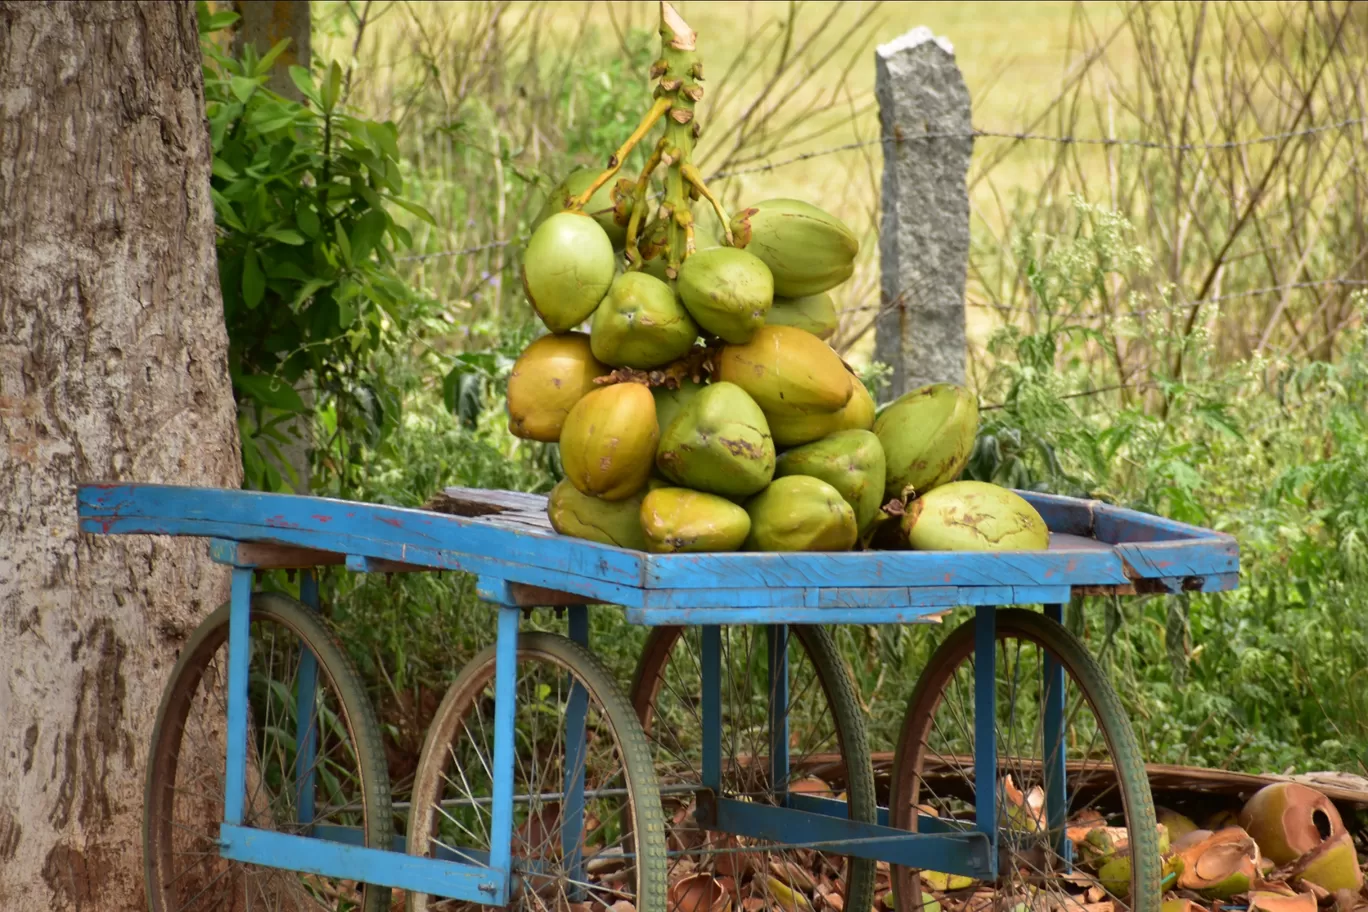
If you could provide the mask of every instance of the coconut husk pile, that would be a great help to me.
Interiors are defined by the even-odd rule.
[[[1238,812],[1220,811],[1205,818],[1203,826],[1172,809],[1158,808],[1159,841],[1163,858],[1164,912],[1368,912],[1368,900],[1360,858],[1335,805],[1316,789],[1289,780],[1260,789]],[[831,867],[832,857],[805,850],[786,851],[782,860],[763,851],[745,852],[746,842],[735,837],[675,830],[671,850],[698,850],[698,855],[681,857],[672,865],[669,912],[843,912],[840,871]],[[985,881],[933,871],[920,871],[923,912],[1129,912],[1130,833],[1097,810],[1085,809],[1067,822],[1067,836],[1073,846],[1074,868],[1043,893],[1006,896]],[[1002,782],[1009,825],[1016,830],[1045,830],[1044,793],[1038,786],[1023,791],[1007,775]],[[891,912],[895,907],[889,864],[877,864],[874,912]],[[692,810],[680,809],[678,825]]]

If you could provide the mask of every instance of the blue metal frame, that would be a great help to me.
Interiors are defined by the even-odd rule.
[[[1065,680],[1063,667],[1053,655],[1046,653],[1043,670],[1044,684],[1042,698],[1044,704],[1042,758],[1045,796],[1046,826],[1055,836],[1054,851],[1069,865],[1072,858],[1072,843],[1068,840],[1065,828],[1067,815],[1065,729]],[[1046,616],[1062,624],[1062,603],[1045,605]]]
[[[702,732],[701,783],[704,788],[711,790],[714,796],[720,797],[721,791],[721,627],[708,624],[700,629],[701,647],[700,665],[701,677],[701,720]],[[709,815],[703,802],[698,807],[700,822],[707,824]]]
[[[788,640],[788,627],[782,624],[767,625],[767,642],[769,705],[770,757],[770,781],[772,789],[783,791],[782,802],[787,800],[790,763],[789,750],[789,691],[787,650]]]
[[[495,683],[493,780],[490,835],[490,872],[496,875],[491,890],[487,890],[482,901],[492,905],[501,906],[507,904],[512,870],[511,846],[513,823],[513,802],[515,750],[516,673],[519,609],[504,604],[499,610],[496,649]]]
[[[318,738],[316,719],[317,660],[312,652],[306,649],[302,651],[298,673],[296,701],[296,748],[295,769],[297,818],[299,823],[306,826],[305,833],[314,820],[316,775],[315,762]],[[319,594],[316,574],[311,570],[304,570],[300,584],[300,602],[316,612],[319,608]]]
[[[582,849],[585,802],[584,797],[587,749],[585,728],[588,705],[588,692],[573,676],[569,676],[570,691],[565,718],[565,736],[566,750],[564,791],[566,807],[562,815],[561,843],[563,856],[570,880],[581,883],[585,879],[582,867]],[[587,648],[589,641],[589,626],[587,608],[583,606],[572,606],[569,612],[568,636],[571,640]],[[578,886],[567,891],[570,902],[581,902],[583,892]]]
[[[991,606],[979,606],[975,613],[975,788],[976,830],[988,839],[991,849],[989,863],[992,875],[996,876],[998,832],[997,821],[998,786],[997,777],[996,700],[996,609]]]
[[[514,878],[511,853],[518,621],[527,597],[517,587],[530,586],[584,602],[620,604],[631,623],[700,625],[702,640],[703,784],[713,799],[699,802],[700,819],[715,829],[785,843],[818,843],[846,854],[979,877],[994,877],[997,864],[996,674],[995,605],[1042,604],[1056,621],[1075,587],[1113,587],[1113,591],[1223,591],[1238,585],[1238,545],[1228,535],[1091,501],[1019,492],[1041,512],[1053,534],[1049,551],[1019,553],[886,552],[789,554],[761,553],[651,555],[572,539],[491,516],[470,518],[313,497],[162,485],[95,484],[79,486],[80,529],[99,534],[166,534],[211,537],[211,556],[233,567],[229,636],[225,808],[220,850],[225,857],[278,868],[341,877],[497,906],[507,904]],[[470,854],[480,865],[363,847],[359,830],[319,825],[307,837],[244,828],[250,604],[253,567],[330,565],[359,572],[446,569],[475,573],[480,597],[499,606],[496,657],[491,851]],[[786,795],[783,807],[733,800],[721,796],[721,624],[768,626],[772,777],[777,785],[788,777],[786,624],[919,623],[957,606],[975,606],[975,825],[967,832],[924,814],[914,835],[889,828],[884,808],[876,825],[850,821],[845,802],[799,794]],[[1067,805],[1064,746],[1064,674],[1057,662],[1047,662],[1043,697],[1048,821],[1061,832]],[[574,685],[566,714],[568,811],[561,839],[574,867],[583,812],[586,693]],[[302,656],[295,708],[299,821],[313,821],[316,660]],[[586,643],[589,627],[584,607],[571,607],[570,638]],[[317,607],[317,579],[305,574],[300,600]],[[281,546],[299,562],[261,556],[260,545]]]
[[[231,582],[226,710],[225,823],[233,825],[242,824],[246,792],[247,705],[248,693],[250,614],[253,574],[251,569],[233,568]]]

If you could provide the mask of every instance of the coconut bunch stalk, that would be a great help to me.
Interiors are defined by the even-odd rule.
[[[830,292],[852,275],[860,242],[840,219],[801,199],[763,199],[731,215],[694,164],[705,78],[697,34],[668,2],[662,2],[652,104],[600,170],[576,169],[551,192],[524,251],[522,277],[529,302],[552,335],[533,341],[514,366],[507,391],[511,431],[519,437],[558,444],[566,478],[548,496],[548,515],[556,531],[610,545],[649,551],[840,551],[873,546],[968,550],[1044,548],[1049,539],[1039,515],[1017,495],[992,485],[953,486],[968,460],[978,426],[977,398],[949,383],[924,387],[893,402],[876,422],[874,397],[827,341],[838,321]],[[622,173],[638,148],[647,151],[639,174]],[[980,525],[956,537],[967,513]]]

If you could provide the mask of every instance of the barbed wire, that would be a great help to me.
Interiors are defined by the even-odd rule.
[[[1117,146],[1172,151],[1232,150],[1315,135],[1367,124],[1368,117],[1360,117],[1306,128],[1245,139],[1214,143],[1171,143],[1154,140],[1129,139],[1112,137],[1086,137],[1058,136],[1035,133],[972,129],[967,131],[905,133],[849,143],[795,155],[777,162],[718,171],[709,176],[708,180],[719,180],[736,176],[773,170],[806,160],[876,145],[943,139],[1007,139],[1022,142],[1047,142],[1064,145]]]
[[[1053,315],[1073,319],[1103,319],[1109,316],[1124,319],[1186,310],[1226,301],[1319,287],[1331,287],[1368,288],[1368,279],[1333,278],[1329,279],[1297,282],[1232,292],[1192,301],[1177,302],[1161,307],[1130,311],[1120,311],[1113,315],[1104,313],[1090,312],[1047,311],[1037,307],[1018,307],[1002,306],[984,301],[966,301],[966,306],[1003,314]],[[887,304],[858,306],[842,310],[841,314],[850,314],[876,312],[881,316],[898,310],[904,301],[904,295]]]
[[[494,241],[462,249],[441,251],[397,257],[397,261],[403,262],[422,261],[433,259],[460,256],[505,247],[512,244],[526,241],[525,237]]]
[[[896,135],[857,141],[797,154],[776,162],[716,171],[706,179],[712,181],[748,174],[771,171],[804,161],[876,145],[944,139],[1005,139],[1021,142],[1047,142],[1065,145],[1117,146],[1171,151],[1230,150],[1310,136],[1367,124],[1368,117],[1358,117],[1306,128],[1245,139],[1214,143],[1169,143],[1158,141],[1119,138],[1058,136],[1035,133],[973,129],[966,131],[903,133],[900,129]],[[397,257],[398,261],[411,262],[462,256],[500,248],[526,241],[526,236],[493,241],[460,249],[446,250]]]

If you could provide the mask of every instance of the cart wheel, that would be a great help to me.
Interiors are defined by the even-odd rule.
[[[285,833],[311,835],[313,826],[344,827],[352,842],[382,849],[392,846],[393,826],[389,785],[378,725],[354,667],[323,619],[298,602],[279,594],[258,593],[251,601],[248,703],[247,788],[243,825]],[[231,861],[219,856],[219,825],[224,816],[228,604],[213,612],[194,632],[182,650],[163,695],[153,733],[145,787],[144,858],[149,906],[155,912],[192,909],[237,910],[246,908],[382,910],[389,907],[389,889]],[[317,669],[312,718],[301,739],[297,724],[301,657],[310,655],[302,674]],[[317,747],[312,763],[296,762],[296,741]],[[312,801],[312,825],[299,822]]]
[[[737,626],[720,630],[721,786],[727,797],[771,803],[786,789],[827,798],[846,797],[849,819],[875,823],[877,809],[872,767],[863,717],[849,676],[827,629],[809,624],[787,627]],[[695,871],[712,873],[732,895],[732,909],[740,910],[753,897],[764,901],[762,908],[870,910],[874,898],[875,862],[811,848],[791,847],[704,831],[694,819],[694,793],[701,787],[702,729],[700,682],[703,664],[701,627],[661,626],[650,633],[634,676],[631,699],[654,750],[665,803],[672,883]],[[771,700],[769,648],[773,638],[787,628],[786,713],[790,761],[787,781],[775,783],[769,767]],[[674,906],[686,909],[695,901],[693,891],[681,891]],[[818,898],[825,892],[838,894],[831,903]],[[792,899],[790,891],[805,894],[805,899]]]
[[[891,871],[898,912],[921,912],[923,889],[957,889],[960,897],[991,890],[997,899],[990,908],[1077,909],[1084,904],[1108,900],[1136,912],[1158,912],[1161,905],[1161,859],[1151,793],[1136,739],[1115,691],[1083,644],[1058,622],[1026,609],[996,611],[996,712],[999,876],[996,882],[933,883],[923,872],[894,866]],[[918,806],[933,811],[942,823],[968,831],[974,828],[975,678],[975,619],[954,630],[935,652],[913,691],[895,753],[890,799],[890,825],[916,832]],[[1064,834],[1065,824],[1085,823],[1080,811],[1099,811],[1108,826],[1126,828],[1129,838],[1129,877],[1124,862],[1107,875],[1107,887],[1097,878],[1098,858],[1081,856]],[[1061,731],[1066,774],[1046,777],[1044,770],[1059,767],[1059,753],[1045,746],[1059,743],[1044,734],[1051,724],[1043,708],[1062,680],[1062,714],[1055,723]],[[1055,802],[1047,799],[1051,783],[1059,783]]]
[[[584,648],[559,634],[519,633],[516,678],[514,793],[512,853],[515,876],[510,888],[509,909],[574,909],[605,910],[624,899],[640,912],[664,909],[666,885],[665,847],[659,794],[648,745],[624,695],[602,663]],[[495,649],[491,646],[474,656],[452,683],[429,728],[415,777],[408,832],[408,854],[487,866],[492,820]],[[570,758],[580,753],[567,744],[566,716],[578,710],[584,712],[584,751],[572,767]],[[567,767],[583,774],[582,823],[573,823],[574,802],[565,802]],[[475,908],[471,904],[410,893],[407,908],[413,912],[435,909]]]

